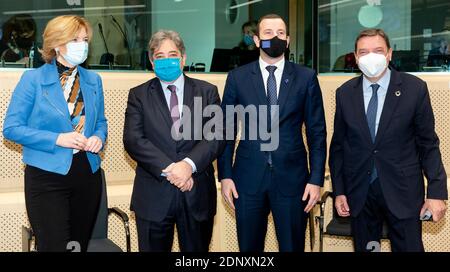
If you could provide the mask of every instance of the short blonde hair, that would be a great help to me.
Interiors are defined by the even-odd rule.
[[[75,38],[79,32],[81,28],[85,28],[88,36],[88,40],[90,41],[92,36],[92,29],[88,21],[84,18],[80,16],[74,15],[62,15],[54,18],[47,23],[46,27],[42,36],[43,38],[43,47],[40,51],[42,57],[45,62],[50,63],[54,57],[55,59],[56,53],[55,48],[59,46],[63,45],[69,42]]]

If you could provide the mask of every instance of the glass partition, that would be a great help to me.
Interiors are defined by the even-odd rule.
[[[389,36],[393,53],[393,57],[390,65],[399,71],[416,72],[435,72],[448,71],[450,60],[450,49],[448,45],[450,38],[450,1],[445,0],[318,0],[318,20],[319,36],[318,69],[320,73],[335,72],[355,72],[357,68],[353,54],[355,38],[363,28],[383,28]]]
[[[259,52],[249,38],[255,31],[256,20],[265,14],[276,13],[282,16],[288,24],[291,40],[287,57],[291,61],[315,68],[319,73],[340,72],[356,72],[357,68],[353,55],[355,38],[362,29],[372,27],[383,28],[390,37],[394,53],[391,65],[400,71],[421,72],[448,71],[450,51],[448,44],[450,39],[450,2],[445,0],[224,0],[1,0],[0,8],[0,67],[37,67],[43,64],[37,49],[42,45],[42,32],[49,19],[61,14],[78,14],[86,17],[92,25],[94,33],[86,66],[93,69],[136,70],[151,70],[147,55],[147,44],[151,34],[160,29],[172,29],[180,32],[187,49],[186,71],[207,72],[224,72],[257,59]]]
[[[93,27],[93,38],[90,44],[89,55],[85,65],[93,69],[138,70],[152,69],[147,56],[147,45],[152,33],[160,29],[173,29],[180,33],[185,43],[187,51],[187,64],[184,70],[203,72],[225,72],[258,58],[259,52],[246,36],[251,37],[256,27],[255,20],[268,13],[277,13],[289,22],[289,3],[294,1],[281,0],[150,0],[9,0],[1,0],[0,5],[0,23],[1,27],[0,58],[2,67],[39,67],[42,63],[38,49],[42,44],[42,33],[47,22],[55,16],[66,14],[76,14],[86,17]]]

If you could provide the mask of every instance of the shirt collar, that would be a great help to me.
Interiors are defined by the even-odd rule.
[[[169,90],[166,88],[170,85],[175,85],[177,89],[177,92],[181,91],[183,89],[185,78],[184,79],[184,74],[181,74],[174,82],[170,83],[164,82],[161,80],[159,80],[161,84],[163,91]]]
[[[275,72],[282,71],[284,68],[285,63],[285,59],[284,57],[280,60],[277,62],[273,64],[269,64],[266,62],[260,57],[259,59],[259,63],[261,70],[266,71],[266,67],[272,65],[277,67],[277,70],[276,68]]]
[[[383,90],[387,90],[389,86],[391,74],[391,71],[388,67],[386,71],[384,74],[377,82],[373,83],[366,78],[367,77],[363,75],[363,84],[364,90],[366,90],[371,87],[371,85],[376,83],[376,84],[380,85],[380,86]]]

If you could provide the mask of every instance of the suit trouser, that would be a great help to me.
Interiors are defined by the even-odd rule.
[[[36,238],[37,250],[42,252],[47,251],[67,251],[67,246],[70,241],[75,241],[80,243],[81,251],[86,251],[88,245],[98,212],[99,203],[102,189],[101,171],[94,172],[93,174],[85,152],[79,152],[73,156],[72,165],[67,175],[62,175],[50,172],[31,166],[27,165],[25,169],[25,198],[27,211],[31,226],[35,234]]]
[[[268,166],[265,170],[262,187],[257,194],[247,194],[238,191],[239,197],[234,200],[237,225],[237,231],[239,246],[241,252],[260,252],[264,251],[265,239],[267,230],[268,218],[269,213],[272,212],[280,252],[300,252],[304,251],[306,225],[307,223],[307,215],[304,211],[305,206],[301,195],[291,196],[285,196],[280,193],[277,187],[277,181],[273,177],[273,169]]]
[[[422,224],[419,218],[419,213],[412,218],[404,219],[399,219],[390,212],[388,208],[382,192],[380,183],[377,178],[370,186],[365,205],[362,211],[355,217],[351,221],[352,232],[354,240],[355,251],[362,252],[371,250],[371,246],[367,249],[369,242],[381,242],[383,222],[386,221],[388,228],[388,237],[391,243],[391,250],[394,252],[420,252],[424,251],[422,239]]]
[[[139,252],[170,252],[172,248],[174,233],[174,226],[177,226],[178,239],[181,252],[208,252],[212,234],[214,217],[204,221],[197,221],[194,217],[186,202],[185,193],[178,190],[172,200],[168,213],[162,221],[157,222],[146,220],[136,215],[136,220],[138,236]],[[149,205],[157,205],[157,203],[149,203]]]

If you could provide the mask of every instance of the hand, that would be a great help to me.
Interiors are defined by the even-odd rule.
[[[191,191],[193,187],[194,182],[192,177],[188,179],[183,187],[180,188],[180,189],[182,192]]]
[[[428,210],[432,213],[432,217],[434,222],[437,222],[441,220],[444,216],[447,208],[446,204],[444,200],[432,199],[426,199],[426,200],[421,210],[420,215],[420,216],[424,215],[425,211]]]
[[[171,184],[173,184],[179,188],[183,187],[185,183],[192,175],[192,168],[190,164],[184,161],[179,161],[181,162],[174,163],[170,165],[165,169],[161,171],[167,175],[167,180],[169,180]]]
[[[222,179],[221,182],[221,189],[222,195],[225,201],[228,205],[228,206],[234,210],[235,210],[234,202],[234,198],[238,199],[237,198],[239,197],[237,191],[235,187],[234,181],[231,179]]]
[[[309,213],[314,207],[317,202],[320,198],[320,186],[308,183],[306,186],[302,200],[305,201],[309,198],[308,202],[304,210],[307,213]]]
[[[345,195],[340,195],[335,197],[335,206],[338,213],[340,217],[346,217],[350,216],[350,210],[349,206],[347,202],[347,199]]]
[[[86,146],[88,140],[85,136],[77,132],[71,132],[67,133],[60,133],[56,141],[56,145],[67,148],[70,148],[79,150],[83,150]]]
[[[91,137],[87,139],[87,143],[84,149],[85,151],[94,153],[98,153],[102,147],[103,145],[102,140],[97,136],[91,136]]]

